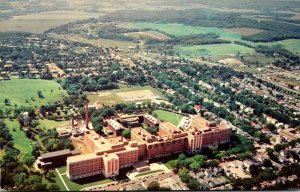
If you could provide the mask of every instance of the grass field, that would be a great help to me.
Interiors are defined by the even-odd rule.
[[[112,47],[122,47],[120,48],[129,47],[134,47],[138,44],[136,43],[127,41],[123,41],[104,39],[99,39],[101,38],[95,39],[89,39],[82,37],[78,35],[70,34],[63,35],[57,34],[51,34],[51,37],[62,39],[67,39],[71,41],[85,43],[90,44],[95,46]]]
[[[183,116],[182,115],[167,111],[159,110],[155,110],[153,113],[157,115],[157,118],[163,121],[166,121],[171,123],[175,125],[176,126],[177,126]]]
[[[146,91],[150,92],[149,91],[163,99],[165,99],[165,98],[162,93],[161,93],[157,90],[154,88],[150,86],[139,86],[125,87],[124,86],[120,87],[120,89],[111,90],[107,91],[100,91],[96,93],[87,93],[88,97],[92,104],[93,103],[94,103],[98,105],[100,104],[109,105],[113,105],[119,103],[127,103],[131,101],[126,101],[119,95],[123,95],[125,93],[130,93],[130,92],[134,93],[138,93],[138,91],[142,91],[140,92]],[[144,100],[147,101],[148,99]]]
[[[19,124],[17,121],[17,120],[10,121],[9,119],[5,119],[5,123],[7,126],[11,135],[12,135],[14,144],[15,147],[20,150],[20,156],[21,160],[26,154],[31,154],[32,148],[31,144],[32,144],[33,141],[26,137],[26,136],[23,130],[20,130],[19,125]]]
[[[265,45],[270,46],[281,45],[288,50],[294,53],[295,54],[296,54],[300,55],[300,40],[298,39],[288,39],[290,40],[276,41],[278,42],[262,43],[256,43],[256,45]]]
[[[11,79],[13,80],[0,81],[0,107],[6,107],[4,103],[5,98],[9,98],[11,106],[17,105],[18,106],[29,106],[33,107],[37,106],[37,107],[60,100],[62,97],[67,95],[66,91],[56,82],[54,81],[35,79]],[[38,91],[41,91],[44,97],[45,98],[38,98]]]
[[[147,175],[155,173],[165,171],[163,170],[151,170],[153,171],[149,171],[142,173],[138,174],[134,177],[138,177]]]
[[[242,53],[246,53],[251,54],[255,53],[255,50],[254,49],[238,45],[232,44],[214,44],[212,45],[206,45],[190,46],[184,47],[186,46],[178,46],[176,49],[176,51],[180,53],[183,57],[188,57],[192,58],[210,56],[214,56],[231,55],[235,55],[239,52]]]
[[[43,12],[26,15],[19,16],[15,16],[11,19],[7,20],[1,20],[0,23],[0,32],[15,31],[30,32],[37,33],[41,33],[51,28],[53,28],[67,23],[89,18],[97,17],[100,15],[99,14],[91,12],[68,11],[49,11],[47,12]]]
[[[240,39],[241,37],[242,36],[238,33],[230,32],[222,28],[208,27],[189,26],[181,24],[176,24],[172,23],[168,24],[150,23],[144,22],[141,22],[137,23],[132,23],[128,25],[131,28],[143,29],[148,28],[159,30],[175,36],[184,36],[192,34],[207,33],[214,33],[219,34],[221,38],[227,38]]]
[[[63,127],[69,125],[69,122],[67,121],[57,121],[45,119],[41,120],[39,120],[40,125],[38,126],[40,127],[48,129],[54,128],[58,128]]]

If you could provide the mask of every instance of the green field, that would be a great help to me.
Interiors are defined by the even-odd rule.
[[[163,94],[156,89],[150,86],[137,86],[127,87],[123,85],[119,87],[121,88],[107,91],[100,91],[96,93],[98,94],[92,93],[94,94],[86,92],[87,95],[90,102],[99,105],[99,104],[110,105],[114,105],[118,103],[129,103],[128,101],[124,101],[119,95],[116,94],[121,93],[136,91],[141,91],[141,95],[143,90],[148,90],[157,95],[162,99],[166,99]],[[144,100],[147,101],[147,99]]]
[[[176,47],[176,51],[180,53],[183,57],[188,57],[193,58],[211,56],[233,55],[236,55],[238,52],[251,54],[255,53],[254,49],[238,45],[232,44],[214,44],[212,45],[207,45],[187,46],[180,46]]]
[[[63,96],[67,96],[66,92],[57,82],[48,80],[32,79],[14,79],[10,80],[0,81],[0,108],[6,107],[4,103],[5,98],[9,99],[12,107],[16,105],[19,106],[34,107],[38,107],[42,105],[45,105],[49,103],[53,103],[56,101],[61,100]],[[38,91],[41,91],[44,97],[45,98],[38,98]]]
[[[63,127],[68,125],[70,123],[67,121],[57,121],[45,119],[41,120],[39,120],[40,125],[38,126],[40,127],[48,129],[55,128]]]
[[[11,135],[12,135],[14,144],[14,147],[20,150],[20,158],[22,158],[27,154],[31,154],[32,148],[31,144],[32,144],[33,141],[26,137],[26,136],[23,130],[20,130],[18,121],[17,123],[17,120],[10,121],[9,119],[5,119],[5,123],[7,126]]]
[[[133,23],[128,26],[132,28],[142,29],[149,28],[154,29],[165,32],[172,35],[179,36],[184,36],[192,34],[207,33],[214,33],[219,34],[221,38],[225,38],[240,39],[241,35],[237,33],[229,32],[222,28],[208,27],[189,26],[181,24],[164,24],[154,23],[141,22],[137,23]]]
[[[149,171],[142,173],[138,174],[134,177],[138,177],[147,175],[159,172],[162,172],[164,170],[151,170],[153,171]]]
[[[281,45],[288,50],[294,53],[295,54],[296,54],[300,55],[300,40],[298,39],[288,39],[290,40],[276,41],[278,42],[262,43],[256,43],[256,45],[265,45],[272,46]]]
[[[158,119],[162,120],[163,121],[169,122],[175,125],[176,126],[177,126],[183,116],[182,115],[167,111],[160,110],[156,110],[152,113],[155,114],[156,114]]]

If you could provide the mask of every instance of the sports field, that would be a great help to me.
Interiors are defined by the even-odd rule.
[[[4,102],[5,98],[10,99],[10,106],[13,107],[16,105],[19,106],[33,107],[37,106],[38,107],[49,103],[53,103],[56,101],[61,100],[63,96],[67,96],[66,92],[57,82],[49,80],[31,79],[14,79],[10,80],[0,81],[0,107],[8,107]],[[41,91],[44,98],[40,98],[37,91]]]
[[[34,142],[33,141],[26,137],[26,136],[23,130],[20,130],[19,125],[19,124],[16,119],[12,121],[8,119],[5,119],[5,123],[7,126],[11,135],[12,135],[14,144],[14,147],[20,150],[20,159],[21,159],[27,154],[31,154],[32,150],[32,146],[30,145]]]
[[[157,118],[163,121],[169,122],[175,125],[176,126],[178,125],[180,121],[183,116],[182,115],[167,111],[161,110],[156,110],[151,114],[156,114]]]
[[[140,101],[149,101],[155,99],[165,99],[165,97],[159,91],[154,88],[150,86],[134,86],[130,87],[122,87],[118,89],[107,91],[91,92],[87,93],[89,99],[92,104],[99,105],[103,104],[106,105],[114,105],[118,103],[124,103]]]

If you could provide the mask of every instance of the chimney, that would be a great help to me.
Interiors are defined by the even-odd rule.
[[[88,128],[89,119],[88,112],[88,100],[86,100],[86,108],[85,115],[85,119],[86,123],[85,121],[86,124],[86,128]]]

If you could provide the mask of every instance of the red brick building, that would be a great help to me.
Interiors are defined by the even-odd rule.
[[[149,159],[181,153],[186,151],[192,153],[200,152],[204,148],[213,145],[217,145],[221,143],[225,143],[230,141],[231,129],[223,122],[218,125],[214,122],[209,121],[197,115],[196,115],[184,120],[189,124],[184,131],[180,129],[168,122],[163,122],[159,124],[159,130],[156,135],[152,135],[144,129],[140,127],[131,128],[131,142],[122,137],[117,137],[105,138],[92,131],[86,131],[82,141],[85,155],[70,157],[67,160],[67,174],[70,179],[77,179],[98,174],[102,174],[107,177],[115,176],[119,174],[119,169],[126,167],[131,166],[138,161],[144,159]]]

